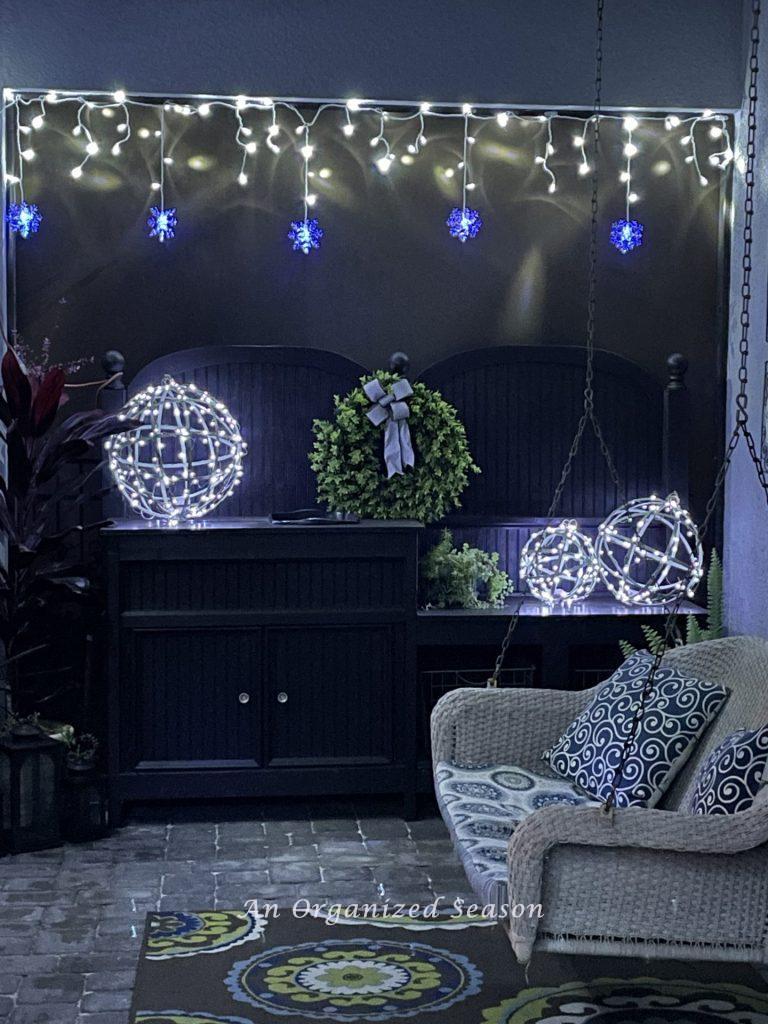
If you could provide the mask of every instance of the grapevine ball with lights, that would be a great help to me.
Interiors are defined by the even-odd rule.
[[[109,465],[119,490],[131,508],[145,518],[164,520],[171,526],[203,518],[225,500],[240,483],[243,474],[242,465],[246,447],[237,422],[223,403],[192,383],[179,383],[167,375],[161,384],[150,386],[130,400],[120,416],[139,423],[126,432],[115,435],[105,442]]]
[[[682,596],[692,597],[703,574],[703,550],[696,526],[688,513],[681,505],[678,495],[673,492],[664,498],[655,495],[626,502],[609,515],[599,527],[595,548],[601,578],[613,596],[623,603],[637,605],[673,603]]]
[[[549,606],[559,603],[569,606],[573,603],[587,599],[594,589],[599,577],[594,547],[589,537],[579,531],[576,520],[568,519],[532,534],[523,548],[520,561],[520,577],[534,596]]]

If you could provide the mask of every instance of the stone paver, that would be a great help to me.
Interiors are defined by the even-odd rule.
[[[409,823],[367,802],[361,807],[336,800],[317,804],[259,808],[248,814],[227,809],[225,814],[220,807],[210,807],[206,821],[183,820],[200,811],[147,809],[141,813],[156,820],[134,820],[103,841],[0,859],[0,1024],[128,1024],[130,999],[146,913],[155,910],[239,909],[249,899],[269,900],[286,907],[301,897],[314,902],[426,902],[439,895],[451,902],[458,896],[469,898],[466,883],[441,821],[433,816]]]

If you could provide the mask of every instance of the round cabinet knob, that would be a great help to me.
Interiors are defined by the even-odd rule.
[[[282,691],[277,694],[277,701],[282,704],[287,703],[288,699],[287,692]]]
[[[239,702],[244,705],[248,703],[250,699],[250,695],[246,692],[241,692],[238,697]]]

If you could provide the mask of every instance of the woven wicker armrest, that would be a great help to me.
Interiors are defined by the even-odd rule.
[[[510,764],[541,771],[541,753],[557,739],[590,699],[592,691],[567,691],[525,688],[515,689],[483,689],[463,688],[449,692],[438,701],[431,715],[431,740],[434,765],[442,761],[470,764],[489,763]]]

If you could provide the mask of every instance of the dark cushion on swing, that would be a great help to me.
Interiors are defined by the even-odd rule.
[[[616,807],[655,806],[691,754],[696,742],[726,701],[729,691],[721,685],[684,676],[675,668],[662,662],[658,670],[623,771],[616,795]],[[556,774],[571,781],[591,797],[603,800],[608,797],[625,741],[629,735],[654,658],[648,651],[634,652],[599,689],[587,707],[571,724],[556,743],[541,756]]]
[[[731,814],[746,810],[752,805],[766,778],[766,769],[768,765],[768,725],[758,730],[741,730],[732,734],[713,751],[697,772],[689,810],[695,814]]]

